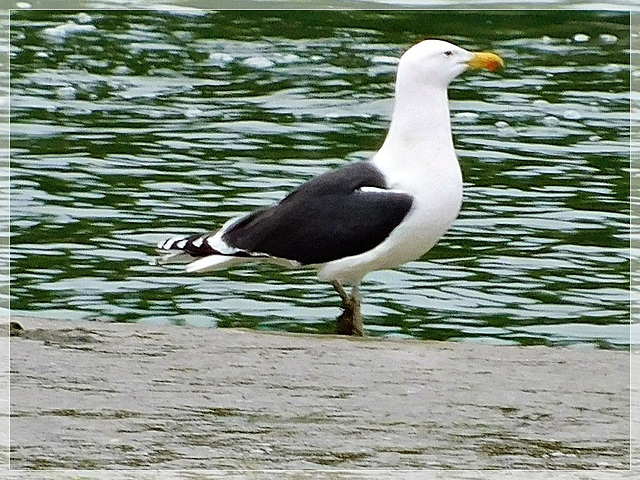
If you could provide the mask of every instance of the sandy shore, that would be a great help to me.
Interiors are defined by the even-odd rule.
[[[20,336],[11,336],[11,469],[330,469],[553,469],[595,469],[610,479],[616,469],[629,469],[629,366],[632,355],[626,352],[560,348],[495,346],[402,340],[356,339],[327,336],[263,333],[243,330],[94,323],[87,324],[13,317],[25,327]],[[5,478],[23,478],[19,472],[8,472]],[[243,478],[230,473],[218,478]]]

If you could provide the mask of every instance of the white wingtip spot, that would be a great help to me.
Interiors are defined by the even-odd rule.
[[[205,239],[205,237],[200,237],[196,239],[191,243],[196,247],[199,248],[203,243]]]
[[[174,236],[159,242],[158,241],[157,248],[165,250],[170,250],[174,243],[182,238],[184,238],[180,236]]]

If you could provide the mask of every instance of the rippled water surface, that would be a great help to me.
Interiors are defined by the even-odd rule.
[[[399,269],[370,274],[363,287],[365,323],[370,334],[505,343],[591,344],[619,348],[629,343],[629,18],[627,14],[594,12],[448,12],[410,11],[242,12],[13,11],[11,20],[12,262],[12,311],[49,317],[122,322],[164,322],[317,332],[330,332],[338,312],[338,296],[310,270],[293,271],[267,265],[249,265],[204,276],[187,275],[178,267],[153,266],[156,242],[170,234],[200,232],[217,227],[231,217],[274,202],[315,174],[370,157],[383,141],[390,117],[396,59],[408,46],[425,37],[442,37],[470,49],[491,49],[503,55],[508,67],[501,73],[468,73],[451,86],[453,129],[466,187],[463,211],[452,229],[428,255]]]

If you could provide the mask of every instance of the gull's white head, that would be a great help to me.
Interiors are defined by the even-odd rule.
[[[446,88],[455,78],[468,69],[487,69],[493,72],[504,65],[503,60],[495,54],[487,52],[470,52],[446,41],[429,39],[421,42],[413,46],[402,55],[398,69],[398,76],[408,76],[415,82]]]

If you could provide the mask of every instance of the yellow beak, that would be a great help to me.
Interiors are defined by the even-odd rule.
[[[492,72],[496,71],[499,68],[504,67],[504,61],[497,55],[493,53],[487,52],[479,52],[474,54],[474,56],[469,60],[468,65],[468,69],[482,69],[484,68]]]

